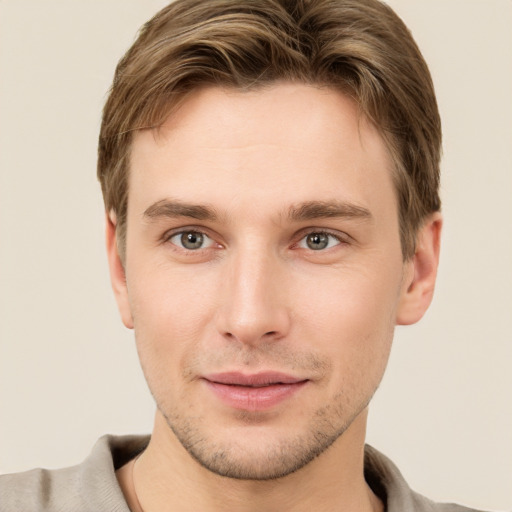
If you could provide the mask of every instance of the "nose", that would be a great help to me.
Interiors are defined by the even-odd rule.
[[[288,305],[287,282],[285,263],[281,261],[278,256],[267,253],[248,250],[240,252],[227,260],[222,285],[222,302],[217,312],[217,330],[226,339],[232,340],[247,345],[255,345],[266,342],[279,340],[288,334],[290,326],[290,317]]]

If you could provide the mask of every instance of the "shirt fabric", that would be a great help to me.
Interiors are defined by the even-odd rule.
[[[25,472],[0,476],[0,512],[130,512],[116,478],[115,471],[141,452],[149,443],[149,436],[118,436],[106,435],[98,440],[89,456],[81,464],[67,468],[53,470],[35,469]],[[373,448],[367,445],[365,449],[365,478],[372,489],[385,504],[385,512],[480,512],[475,510],[453,504],[441,504],[435,503],[411,490],[397,468],[390,460]]]

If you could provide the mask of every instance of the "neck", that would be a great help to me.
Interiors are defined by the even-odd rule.
[[[382,504],[368,486],[364,478],[364,441],[367,413],[366,409],[355,420],[342,436],[322,454],[301,469],[283,478],[261,481],[232,479],[217,475],[204,468],[189,455],[176,438],[161,415],[157,413],[153,435],[147,448],[136,461],[132,461],[118,471],[118,477],[130,509],[137,512],[170,511],[192,511],[201,510],[207,512],[230,510],[241,512],[260,510],[298,512],[302,511],[345,510],[367,512],[383,511]]]

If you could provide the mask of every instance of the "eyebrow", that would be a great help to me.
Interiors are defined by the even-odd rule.
[[[372,220],[372,214],[367,208],[351,203],[332,200],[334,201],[310,201],[293,205],[288,209],[287,216],[290,221],[297,222],[305,221],[323,218],[349,218],[365,220]],[[176,200],[163,199],[149,206],[144,212],[143,217],[150,219],[187,217],[199,220],[215,221],[218,220],[219,216],[214,208],[208,205],[200,205],[188,203]]]
[[[212,221],[216,220],[218,216],[214,208],[207,205],[197,205],[174,200],[163,199],[149,206],[144,212],[143,217],[150,219],[155,219],[163,217],[168,218],[186,217],[195,219]]]
[[[303,221],[312,220],[320,218],[349,218],[365,220],[372,220],[372,214],[367,208],[351,203],[340,201],[311,201],[291,206],[288,211],[288,216],[290,220],[298,222]]]

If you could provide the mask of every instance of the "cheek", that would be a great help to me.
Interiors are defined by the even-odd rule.
[[[184,369],[186,359],[196,352],[198,341],[211,321],[213,308],[212,301],[212,293],[216,288],[216,284],[200,275],[175,269],[171,271],[154,266],[154,270],[143,275],[128,275],[129,282],[136,284],[128,289],[134,323],[134,330],[140,359],[145,371],[162,367],[166,372],[171,367]],[[176,372],[168,372],[167,379],[173,377]]]
[[[314,339],[315,348],[322,351],[333,363],[339,379],[357,380],[374,375],[376,379],[381,377],[388,358],[394,331],[394,321],[399,293],[399,278],[392,279],[380,277],[362,272],[340,272],[314,287],[307,287],[307,299],[301,309],[302,322],[300,328],[306,341]]]

